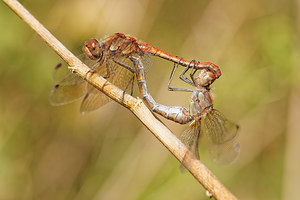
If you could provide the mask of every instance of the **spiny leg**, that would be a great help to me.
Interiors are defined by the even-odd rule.
[[[131,94],[131,96],[133,96],[133,92],[134,80],[135,74],[133,74],[132,81]]]
[[[107,73],[105,77],[103,77],[107,79],[110,78],[110,69],[111,69],[113,73],[113,69],[111,64],[108,58],[106,64]]]
[[[195,63],[195,60],[192,60],[185,69],[186,70],[183,70],[179,77],[181,80],[193,86],[194,85],[193,82],[194,81],[192,81],[185,76],[185,75],[187,72],[191,67],[191,63]],[[193,66],[194,68],[194,65]],[[192,69],[193,71],[193,68]]]
[[[133,94],[133,87],[135,74],[133,74],[132,78],[130,80],[123,91],[123,93],[121,103],[123,103],[126,91],[127,90],[129,85],[131,84],[132,85],[131,92],[131,97]]]
[[[125,68],[126,69],[127,69],[133,73],[134,75],[135,71],[132,67],[131,67],[125,64],[115,60],[114,58],[111,59],[117,64]]]
[[[96,68],[98,68],[102,67],[103,64],[105,59],[102,58],[104,58],[103,55],[96,61],[95,65],[94,63],[92,67],[91,65],[89,72],[91,73],[95,73],[97,71]],[[106,78],[105,76],[104,78]],[[105,63],[106,65],[106,62]]]
[[[193,77],[194,75],[198,70],[199,69],[194,69],[194,67],[193,65],[191,72],[190,73],[190,77],[192,75]],[[194,71],[193,72],[193,70],[194,70]]]
[[[170,86],[173,79],[174,74],[178,67],[178,63],[177,66],[175,62],[171,73],[170,76],[168,84],[168,90],[173,91],[176,89]],[[179,61],[180,63],[180,60]]]
[[[181,59],[177,62],[179,63],[174,63],[174,64],[170,77],[168,85],[168,90],[173,91],[180,91],[191,92],[193,91],[185,88],[174,88],[170,86],[171,82],[172,82],[173,78],[174,75],[176,70],[177,70],[179,64],[182,58],[179,58]]]
[[[190,80],[185,76],[186,72],[191,68],[187,67],[181,72],[181,74],[179,76],[180,80],[181,80],[191,85],[193,85],[191,80]]]
[[[192,80],[194,86],[195,84],[196,86],[194,75],[196,73],[197,69],[194,70],[194,66],[196,65],[191,66],[193,67],[188,66],[191,68],[190,76]],[[191,61],[195,63],[195,60]]]

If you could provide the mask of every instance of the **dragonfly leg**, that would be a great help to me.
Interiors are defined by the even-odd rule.
[[[174,64],[170,77],[168,85],[168,90],[171,91],[180,91],[191,92],[193,91],[185,88],[174,88],[170,86],[173,79],[173,77],[175,73],[175,72],[177,69],[181,59],[182,59],[181,57],[178,63],[174,63]]]
[[[112,65],[109,59],[107,59],[107,61],[108,65],[106,65],[107,71],[107,77],[105,78],[109,78],[110,76],[110,72],[111,70],[113,76],[114,74],[114,70]]]
[[[194,86],[194,84],[193,80],[188,79],[185,75],[190,68],[191,70],[190,74],[195,74],[195,72],[199,69],[195,69],[194,71],[194,66],[196,65],[192,64],[194,65],[191,64],[196,62],[195,60],[192,60],[182,72],[179,77],[181,80],[193,86]]]
[[[127,87],[131,84],[132,85],[131,90],[131,97],[133,94],[133,89],[134,77],[134,73],[132,77],[130,80],[123,91],[123,93],[121,103],[123,103],[125,94],[127,89],[129,88]]]
[[[135,72],[135,70],[131,67],[125,64],[115,60],[114,58],[111,59],[117,64],[129,70],[130,71],[134,74]]]
[[[109,61],[107,61],[107,63],[105,65],[107,74],[105,74],[107,75],[102,77],[106,79],[110,77],[110,68],[109,70],[110,65],[111,65]]]
[[[181,80],[191,85],[192,83],[185,75],[190,68],[188,67],[186,67],[180,74],[179,76],[180,80]]]
[[[126,90],[127,90],[129,85],[130,85],[130,83],[132,84],[131,91],[131,96],[133,95],[133,91],[134,77],[135,72],[133,68],[121,62],[117,61],[113,58],[111,59],[117,64],[123,67],[133,73],[133,77],[131,79],[128,83],[124,91],[123,90],[123,95],[121,103],[122,102],[123,102]]]
[[[132,81],[131,92],[131,96],[133,96],[133,92],[134,80],[135,75],[133,73]]]
[[[156,103],[152,96],[148,93],[147,89],[146,80],[145,82],[144,68],[140,59],[141,58],[136,58],[132,57],[129,59],[131,59],[135,67],[136,75],[139,89],[141,94],[144,101],[151,110],[156,113],[164,117],[173,121],[181,124],[185,124],[192,120],[192,118],[189,113],[187,109],[185,107],[175,106],[166,106]]]
[[[183,71],[182,72],[179,76],[180,80],[181,80],[187,83],[188,84],[193,86],[193,82],[186,77],[185,75],[186,73],[189,69],[189,67],[185,67],[187,68]]]
[[[198,69],[195,68],[195,66],[194,64],[191,68],[190,76],[191,78],[193,75],[193,78]]]
[[[170,86],[173,79],[173,77],[175,73],[176,69],[177,71],[178,65],[177,63],[177,66],[175,62],[172,70],[172,71],[170,75],[170,77],[168,85],[168,90],[172,91],[175,89],[171,87]],[[181,58],[182,59],[181,57],[178,63],[180,63]]]
[[[180,74],[179,78],[185,82],[193,86],[194,86],[194,84],[193,80],[188,79],[185,75],[190,68],[191,70],[190,74],[195,73],[197,69],[195,69],[194,73],[193,70],[195,65],[193,64],[193,65],[191,64],[196,62],[195,60],[192,60],[188,65],[184,71]]]
[[[194,69],[195,65],[194,64],[191,68],[190,76],[194,86],[198,85],[196,84],[194,75],[198,69]],[[194,60],[190,62],[195,62],[193,63],[197,62]]]

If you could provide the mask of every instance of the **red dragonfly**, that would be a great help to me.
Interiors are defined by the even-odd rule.
[[[139,58],[131,58],[137,70],[137,80],[139,88],[145,102],[152,111],[168,119],[178,123],[185,124],[192,121],[188,128],[181,135],[180,139],[195,156],[199,159],[198,147],[198,143],[201,135],[205,133],[208,141],[208,149],[210,156],[214,162],[221,164],[229,164],[236,160],[239,154],[240,150],[239,144],[236,140],[238,128],[238,125],[228,120],[222,113],[215,109],[213,109],[213,99],[210,92],[210,86],[214,80],[214,75],[207,69],[203,69],[195,76],[195,71],[191,70],[190,75],[191,80],[187,79],[183,80],[194,87],[194,90],[175,88],[176,90],[192,92],[192,94],[188,111],[185,107],[175,106],[166,106],[156,103],[148,92],[144,75],[142,63]],[[169,85],[178,66],[179,65],[174,65],[170,80]]]
[[[184,75],[189,68],[197,69],[206,69],[211,72],[214,80],[221,76],[221,72],[218,66],[208,62],[201,63],[193,61],[188,61],[168,54],[153,47],[146,43],[140,43],[134,38],[120,33],[116,33],[100,41],[93,39],[84,44],[83,50],[85,57],[84,62],[90,67],[92,71],[106,78],[110,82],[125,91],[133,81],[136,71],[130,58],[141,58],[145,72],[151,65],[151,60],[148,55],[156,56],[173,62],[185,67],[187,68],[180,75],[181,80],[187,79]],[[110,100],[107,96],[100,92],[77,75],[71,73],[60,65],[55,68],[54,77],[57,83],[51,92],[50,97],[50,103],[56,106],[66,104],[75,101],[84,95],[80,110],[84,113],[98,108],[105,104]]]

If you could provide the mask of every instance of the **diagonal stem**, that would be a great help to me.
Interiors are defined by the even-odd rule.
[[[190,172],[204,187],[207,190],[217,199],[237,199],[199,160],[195,158],[191,152],[187,150],[185,146],[181,143],[179,139],[174,136],[169,129],[158,120],[154,116],[140,99],[136,99],[126,93],[122,102],[123,91],[110,83],[105,79],[95,73],[90,73],[90,69],[76,57],[63,45],[42,25],[16,0],[3,0],[13,11],[37,33],[55,52],[67,62],[73,72],[77,73],[88,82],[118,103],[131,110],[136,117],[142,122],[163,145],[182,163],[184,157],[184,163],[183,163]]]

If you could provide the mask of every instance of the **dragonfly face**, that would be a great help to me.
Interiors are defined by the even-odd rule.
[[[83,48],[83,52],[84,52],[86,56],[92,60],[96,60],[100,58],[102,54],[101,47],[101,46],[97,39],[94,39],[90,40],[91,41],[85,43]]]
[[[194,85],[197,87],[207,87],[213,83],[215,79],[216,79],[214,74],[212,72],[207,70],[208,69],[202,69],[204,70],[200,70],[200,71],[196,78],[194,78]]]

